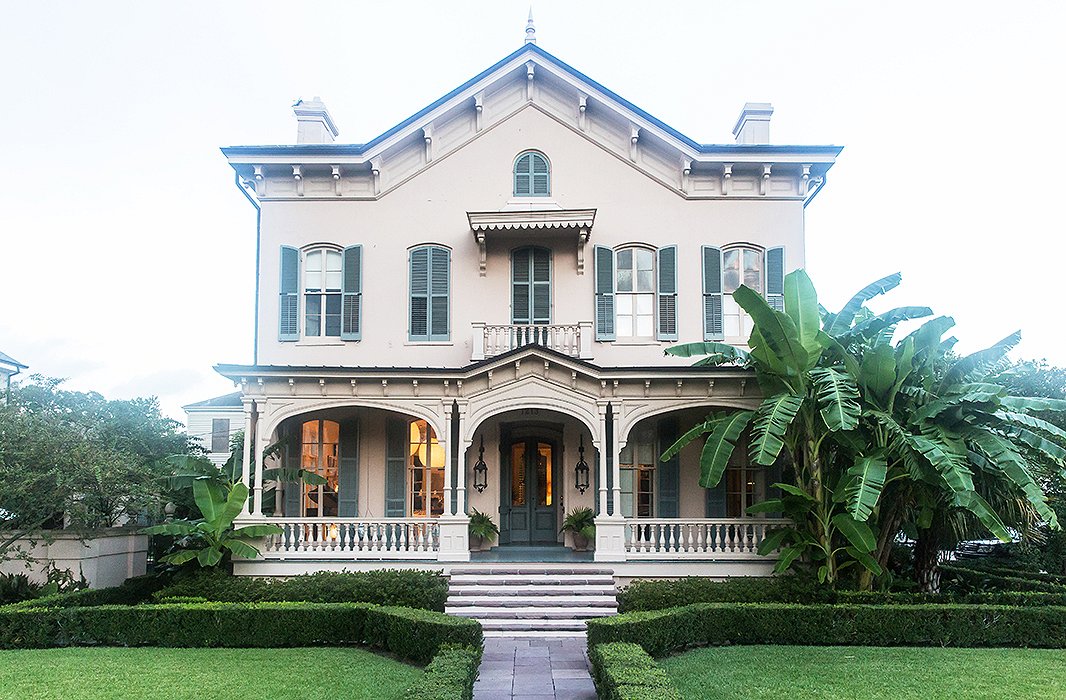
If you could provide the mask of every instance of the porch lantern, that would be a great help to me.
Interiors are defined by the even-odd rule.
[[[479,456],[473,467],[474,484],[474,488],[480,493],[484,492],[487,487],[487,466],[483,458],[484,454],[484,438],[482,435],[479,450]]]
[[[584,458],[583,434],[580,439],[579,450],[579,458],[575,470],[575,485],[579,492],[583,494],[589,486],[590,467]]]

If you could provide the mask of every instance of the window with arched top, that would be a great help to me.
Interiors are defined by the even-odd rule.
[[[547,158],[541,153],[534,151],[528,151],[519,155],[514,164],[513,195],[517,197],[545,197],[550,195],[550,165]]]

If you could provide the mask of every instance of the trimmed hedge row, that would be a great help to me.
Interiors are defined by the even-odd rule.
[[[1042,592],[1066,594],[1066,585],[1029,578],[1024,578],[1019,575],[1006,575],[984,570],[955,565],[944,564],[940,566],[942,586],[961,589],[962,592],[994,590],[1013,591]]]
[[[426,668],[422,678],[415,684],[406,690],[403,700],[473,700],[473,687],[477,677],[482,655],[481,647],[465,646],[450,644],[443,644],[440,650]]]
[[[892,605],[897,604],[980,604],[1029,606],[1036,605],[1066,605],[1066,589],[1048,584],[1049,590],[1009,590],[984,592],[928,594],[913,592],[880,592],[836,591],[803,583],[789,576],[774,578],[736,578],[719,581],[702,577],[691,577],[674,580],[638,580],[618,594],[620,612],[658,610],[699,603],[799,603]],[[972,572],[977,578],[984,573]]]
[[[1012,647],[1066,648],[1066,607],[1054,606],[1019,607],[983,605],[878,605],[719,604],[705,603],[658,611],[636,612],[588,621],[588,647],[611,642],[631,642],[639,644],[652,656],[660,656],[692,646],[743,644],[901,646]]]
[[[154,594],[156,599],[193,597],[223,602],[260,602],[277,601],[329,603],[359,602],[433,610],[443,613],[447,596],[448,582],[439,572],[408,570],[381,570],[362,572],[322,572],[301,575],[286,579],[264,579],[231,575],[221,570],[205,570],[177,578],[169,585]]]
[[[589,657],[598,696],[602,700],[681,700],[681,694],[663,669],[638,644],[621,642],[609,643],[590,646]]]
[[[0,607],[0,610],[47,607],[86,607],[108,605],[135,605],[148,600],[168,583],[168,579],[155,575],[146,575],[128,579],[119,586],[99,589],[87,589],[27,600]]]
[[[421,664],[428,663],[446,642],[479,647],[482,642],[481,626],[476,621],[429,611],[358,603],[212,603],[50,608],[9,606],[0,611],[0,648],[7,649],[102,645],[109,646],[214,647],[276,647],[366,645],[386,650],[400,657]]]

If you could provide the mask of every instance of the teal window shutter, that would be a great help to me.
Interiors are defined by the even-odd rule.
[[[551,254],[548,249],[537,247],[528,247],[515,250],[512,256],[512,324],[550,324],[551,306]]]
[[[299,250],[293,247],[281,246],[281,253],[279,299],[279,341],[297,341],[299,337]]]
[[[612,341],[616,339],[615,328],[615,309],[614,286],[615,279],[614,266],[614,251],[610,248],[596,245],[594,250],[595,272],[595,335],[597,341]]]
[[[678,340],[677,315],[677,248],[675,244],[658,249],[658,262],[657,269],[658,273],[657,288],[658,308],[657,339],[664,341],[674,341]]]
[[[777,311],[784,311],[783,292],[784,264],[784,247],[777,247],[766,250],[766,295],[767,303]]]
[[[302,502],[303,484],[302,480],[297,479],[284,484],[283,504],[285,517],[299,517],[303,514],[301,508]],[[300,460],[302,448],[298,433],[290,436],[284,448],[284,470],[294,475],[300,468]]]
[[[515,197],[544,196],[550,196],[550,168],[547,158],[538,152],[526,152],[519,155],[514,164],[514,182],[513,193]]]
[[[353,245],[345,248],[343,252],[342,273],[342,324],[340,336],[342,340],[361,340],[362,264],[361,245]]]
[[[679,480],[680,476],[679,455],[676,455],[666,462],[659,462],[657,466],[658,478],[658,494],[657,517],[664,518],[674,518],[679,517]],[[673,418],[666,418],[659,421],[659,455],[676,441],[679,435],[677,419]]]
[[[409,336],[410,340],[429,340],[429,263],[430,249],[425,247],[412,250],[410,254],[410,305]]]
[[[430,247],[429,252],[429,287],[430,293],[429,316],[429,341],[445,341],[449,339],[450,259],[450,250],[439,247]]]
[[[358,517],[358,503],[359,439],[358,424],[355,420],[341,421],[339,427],[338,496],[338,517]]]
[[[408,436],[408,424],[406,420],[395,418],[388,418],[386,424],[386,470],[385,493],[385,517],[404,517],[406,513],[406,475]]]
[[[704,341],[719,341],[724,339],[722,264],[721,249],[705,245],[702,249],[703,284],[704,337]]]

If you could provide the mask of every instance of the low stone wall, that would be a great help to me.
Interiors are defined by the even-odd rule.
[[[20,560],[0,563],[0,574],[25,573],[34,581],[43,582],[50,564],[54,564],[57,569],[71,571],[76,578],[83,574],[91,588],[104,588],[120,585],[125,579],[146,574],[148,537],[126,528],[113,528],[79,533],[68,531],[50,531],[38,537],[17,541],[16,545],[31,556],[33,561],[28,564]]]

